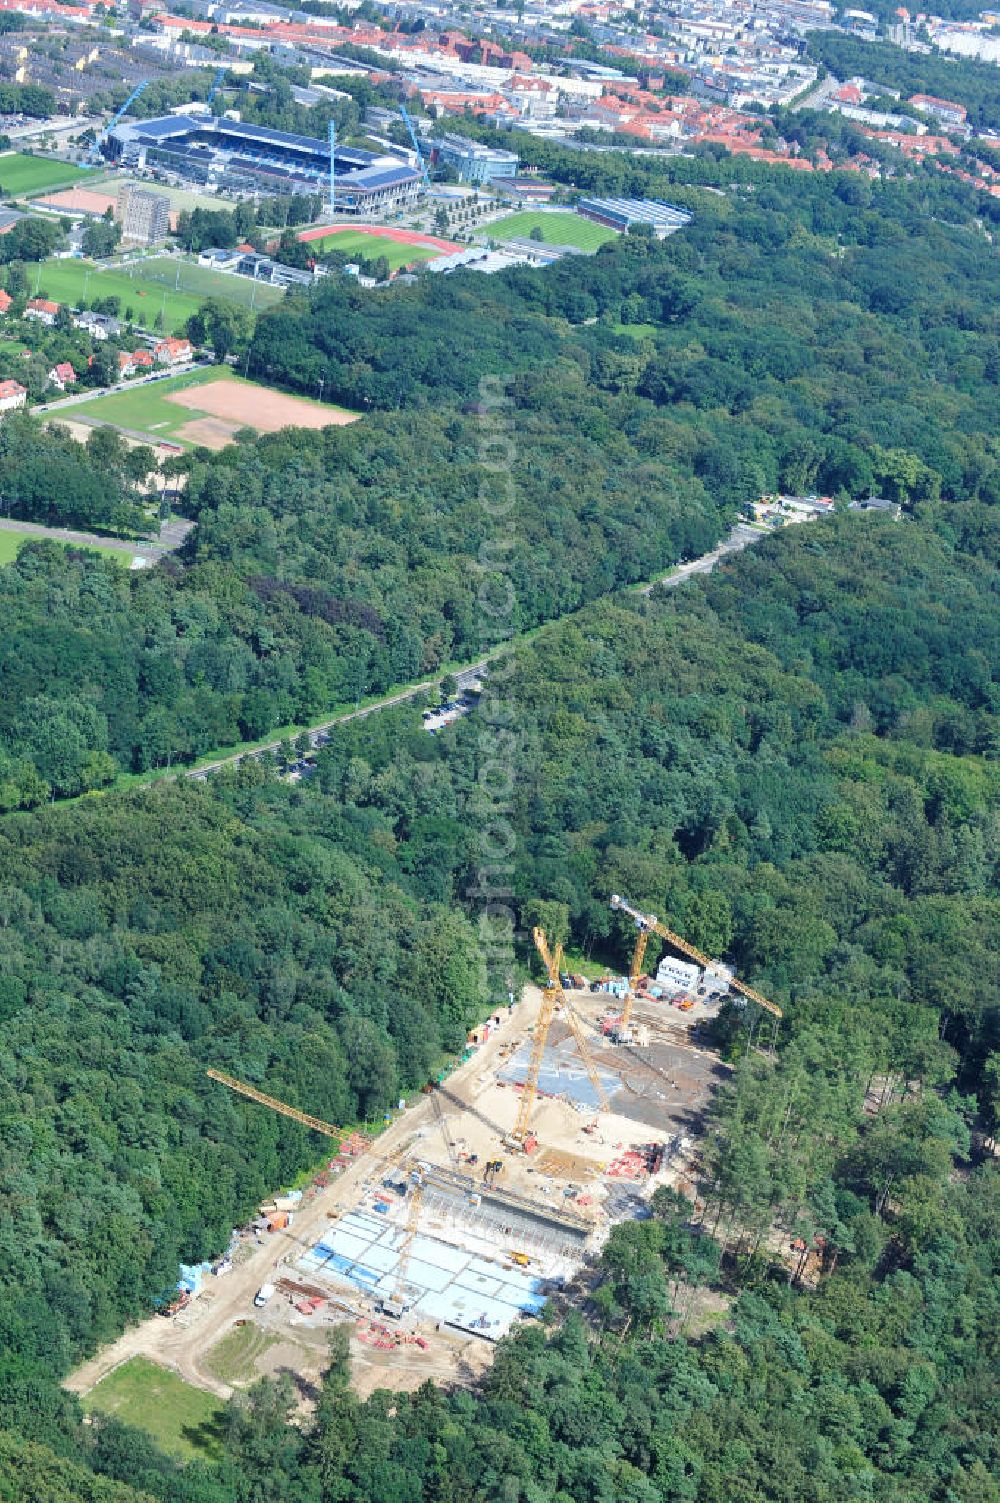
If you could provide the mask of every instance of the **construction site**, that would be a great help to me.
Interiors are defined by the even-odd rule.
[[[645,1215],[656,1187],[671,1184],[694,1197],[694,1154],[707,1105],[729,1069],[701,1040],[726,998],[778,1019],[779,1010],[657,922],[616,897],[611,902],[637,929],[630,975],[589,981],[564,971],[561,950],[535,929],[534,942],[548,979],[475,1029],[463,1064],[415,1097],[376,1141],[349,1135],[233,1077],[209,1070],[216,1084],[335,1140],[325,1168],[305,1188],[263,1206],[252,1223],[236,1230],[224,1259],[183,1273],[182,1286],[168,1313],[134,1329],[75,1373],[69,1385],[82,1394],[135,1354],[150,1358],[222,1398],[260,1375],[289,1372],[307,1405],[326,1360],[329,1327],[350,1321],[353,1382],[360,1392],[472,1380],[489,1362],[493,1344],[518,1320],[538,1317],[549,1297],[572,1281],[600,1249],[614,1222]],[[654,976],[643,971],[647,942],[654,933],[689,959],[666,954]]]

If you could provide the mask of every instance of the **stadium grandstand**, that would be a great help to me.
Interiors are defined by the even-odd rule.
[[[181,114],[120,124],[110,132],[103,145],[106,156],[124,166],[212,189],[246,193],[329,193],[330,169],[329,146],[322,140],[223,118]],[[421,174],[395,157],[338,145],[334,153],[336,210],[348,214],[371,215],[395,209],[415,198],[421,187]]]
[[[692,216],[688,211],[663,201],[625,198],[582,198],[575,207],[581,216],[625,234],[634,225],[648,226],[657,238],[663,238],[690,223]]]

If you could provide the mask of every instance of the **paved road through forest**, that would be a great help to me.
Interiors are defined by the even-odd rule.
[[[694,560],[678,566],[669,573],[636,587],[639,593],[648,595],[656,588],[673,589],[695,575],[711,572],[721,560],[759,540],[765,534],[743,523],[737,523],[724,541],[714,549]],[[308,736],[311,745],[315,747],[335,727],[353,720],[363,718],[436,689],[442,676],[438,675],[387,696],[367,706],[329,718],[300,733]],[[276,751],[287,737],[273,739],[265,745],[257,745],[185,771],[181,776],[203,780],[226,766],[237,765],[246,756],[258,756]],[[456,671],[454,675],[461,689],[467,689],[487,668],[491,657],[484,656]]]

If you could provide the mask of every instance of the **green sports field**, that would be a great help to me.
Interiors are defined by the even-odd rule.
[[[66,414],[74,419],[91,420],[146,434],[151,438],[176,441],[173,434],[195,415],[192,411],[165,400],[172,393],[221,379],[238,380],[227,367],[214,367],[176,376],[164,381],[139,385],[130,390],[115,393],[75,405]]]
[[[108,296],[120,296],[123,316],[130,307],[134,323],[152,330],[157,315],[162,311],[165,333],[182,332],[187,321],[210,295],[246,306],[268,307],[284,297],[281,289],[253,284],[250,280],[199,267],[195,262],[179,262],[167,257],[154,257],[120,269],[102,269],[86,259],[48,260],[36,271],[32,289],[58,302],[67,302],[76,307]]]
[[[486,227],[485,232],[489,237],[529,239],[533,230],[540,227],[543,243],[554,245],[568,245],[592,253],[605,243],[616,238],[616,232],[608,227],[595,223],[569,211],[525,211],[513,214]]]
[[[318,253],[333,250],[352,256],[374,259],[385,255],[391,272],[416,262],[431,259],[446,253],[433,247],[403,243],[387,237],[370,235],[362,231],[342,230],[308,243],[309,250]]]
[[[43,190],[71,186],[85,177],[94,175],[86,170],[71,164],[47,158],[20,153],[0,154],[0,187],[5,195],[12,197],[32,196]]]
[[[212,1395],[191,1385],[172,1372],[139,1355],[116,1368],[98,1383],[83,1400],[84,1409],[114,1415],[124,1423],[143,1429],[167,1452],[183,1460],[216,1459],[220,1450],[219,1430],[224,1406]]]
[[[140,266],[124,269],[123,276],[133,272],[130,280],[143,286],[153,284],[160,289],[193,294],[201,298],[216,297],[243,306],[261,308],[272,306],[283,298],[284,290],[248,278],[215,271],[192,262],[180,262],[170,257],[153,257],[143,260]]]
[[[0,530],[0,566],[12,563],[16,558],[21,548],[29,542],[44,541],[38,533],[4,528]],[[128,567],[133,555],[119,549],[94,545],[88,547],[88,551],[97,552],[113,560],[123,567]],[[62,546],[82,546],[67,543],[64,539],[54,536],[50,540],[58,543]],[[136,552],[140,551],[137,544]]]
[[[660,332],[659,327],[651,323],[640,323],[628,324],[618,323],[613,326],[613,331],[618,334],[625,335],[640,340],[652,337]]]
[[[236,375],[228,366],[213,366],[142,385],[74,405],[66,414],[74,420],[98,422],[143,435],[152,441],[168,441],[188,447],[202,443],[210,447],[221,447],[242,426],[268,432],[282,425],[320,427],[354,420],[355,416],[336,406],[282,393]],[[225,417],[229,430],[217,428],[215,434],[181,432],[200,418],[220,417],[219,408],[206,397],[206,407],[184,406],[166,399],[173,393],[201,386],[213,386],[217,397],[220,383],[239,389],[229,403],[233,411]]]

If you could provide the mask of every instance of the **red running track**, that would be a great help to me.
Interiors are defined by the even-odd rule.
[[[385,226],[377,226],[346,222],[311,228],[299,234],[298,240],[304,244],[341,231],[351,231],[362,232],[376,238],[386,238],[402,244],[438,249],[443,253],[450,253],[462,248],[455,243],[443,238],[424,234],[419,232]]]

